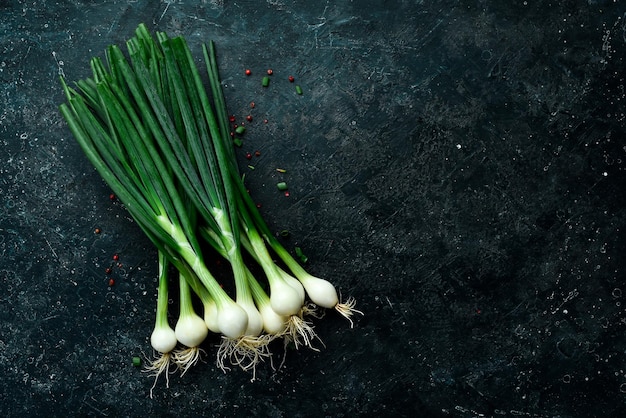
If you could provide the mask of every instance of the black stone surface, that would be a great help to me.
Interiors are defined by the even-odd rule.
[[[626,119],[625,108],[626,7],[623,1],[279,1],[0,1],[0,412],[3,417],[48,416],[171,416],[348,417],[361,416],[478,417],[617,417],[626,408],[624,281]],[[214,366],[216,337],[205,343],[205,363],[156,387],[154,400],[147,397],[153,381],[132,365],[131,357],[148,353],[156,290],[154,250],[87,162],[56,109],[61,100],[59,72],[72,81],[89,75],[88,60],[112,43],[123,43],[141,21],[153,29],[187,37],[199,58],[201,41],[216,41],[228,105],[236,116],[254,115],[241,155],[248,182],[272,228],[291,230],[290,248],[301,246],[309,257],[309,270],[334,282],[345,296],[355,296],[365,314],[351,330],[345,321],[330,313],[315,326],[326,347],[289,353],[282,369],[260,366],[255,383],[240,369],[224,374]],[[259,78],[268,67],[275,70],[270,88],[263,90]],[[253,170],[245,169],[244,152],[257,150]],[[278,180],[288,181],[291,196],[285,197],[274,188]],[[298,97],[286,76],[293,74],[305,92]],[[104,269],[113,266],[114,287]],[[113,254],[119,254],[122,267],[113,265]]]

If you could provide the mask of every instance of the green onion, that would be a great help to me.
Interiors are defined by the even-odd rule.
[[[208,328],[203,318],[196,313],[193,305],[191,289],[183,274],[180,274],[179,281],[180,313],[175,329],[176,339],[187,348],[174,352],[174,362],[183,370],[181,374],[185,374],[187,370],[199,360],[200,353],[199,346],[208,335]]]
[[[169,385],[169,368],[171,361],[171,354],[178,342],[174,331],[169,324],[167,319],[168,309],[168,274],[169,262],[165,255],[162,251],[158,251],[158,256],[159,264],[158,268],[159,272],[159,282],[156,312],[156,322],[150,339],[153,349],[159,354],[157,358],[150,361],[146,368],[155,378],[154,384],[151,389],[150,394],[152,398],[152,392],[161,374],[165,373],[168,387]]]
[[[308,261],[308,257],[305,255],[300,247],[297,246],[294,248],[296,256],[304,263],[305,263]]]
[[[262,86],[264,87],[268,87],[270,82],[270,77],[266,76],[264,76],[262,80]]]
[[[303,94],[303,90],[302,90],[301,86],[297,85],[295,86],[295,90],[298,95],[302,95]]]
[[[201,345],[210,330],[223,336],[218,353],[218,365],[226,371],[225,359],[245,370],[254,370],[259,361],[269,356],[269,341],[281,337],[309,347],[316,334],[303,316],[311,311],[305,304],[305,291],[318,306],[334,308],[348,318],[355,312],[353,299],[340,304],[334,287],[328,282],[309,275],[271,233],[246,189],[239,171],[233,144],[240,147],[241,139],[231,137],[225,101],[220,83],[214,44],[202,47],[209,85],[207,90],[184,37],[171,38],[159,31],[154,38],[143,24],[126,43],[127,53],[113,45],[107,48],[105,61],[94,57],[91,62],[92,77],[77,82],[74,89],[61,79],[67,103],[60,104],[60,111],[84,153],[156,248],[159,262],[159,280],[155,323],[150,341],[158,356],[145,367],[155,378],[154,387],[160,374],[167,374],[172,360],[184,374],[199,358]],[[206,243],[230,264],[232,284],[226,279],[223,287],[206,265]],[[168,322],[169,267],[178,272],[179,314],[174,331]],[[245,252],[260,266],[264,277],[256,278],[243,260]],[[202,303],[204,316],[197,313],[193,303],[196,296]],[[287,268],[283,269],[275,263],[275,256],[279,257]],[[246,131],[241,125],[234,131],[240,136]],[[286,182],[279,182],[277,188],[287,190]],[[263,86],[269,85],[269,77],[264,77]],[[307,257],[299,254],[300,261],[305,262]]]

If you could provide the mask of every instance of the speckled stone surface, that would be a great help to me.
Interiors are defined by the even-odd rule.
[[[135,1],[1,1],[0,10],[0,414],[4,417],[45,416],[218,416],[303,417],[408,416],[597,417],[617,416],[626,409],[624,281],[625,277],[625,97],[626,6],[623,1],[248,1]],[[186,36],[198,58],[202,41],[215,40],[229,111],[239,117],[254,115],[239,155],[250,188],[273,230],[290,230],[289,249],[299,245],[309,257],[309,271],[334,282],[344,297],[355,296],[364,315],[352,327],[332,312],[314,323],[321,339],[320,350],[289,351],[284,362],[278,346],[274,366],[262,364],[253,383],[250,374],[236,369],[224,374],[215,367],[216,336],[206,341],[204,361],[184,376],[171,375],[169,388],[160,380],[150,400],[151,379],[132,365],[132,356],[148,356],[156,294],[156,253],[83,156],[56,108],[63,100],[58,74],[72,81],[89,76],[89,61],[111,43],[122,44],[142,21],[151,29]],[[269,67],[275,71],[269,88],[262,89],[259,76]],[[289,182],[289,198],[275,189],[280,179]],[[294,75],[305,94],[298,96],[286,76]],[[258,150],[262,154],[247,162],[243,154]]]

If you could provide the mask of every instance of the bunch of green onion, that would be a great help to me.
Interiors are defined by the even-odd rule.
[[[349,320],[356,311],[353,297],[341,304],[333,284],[308,273],[272,234],[249,195],[238,169],[213,44],[202,45],[209,90],[205,86],[184,37],[169,38],[165,33],[150,34],[143,24],[127,42],[127,54],[113,44],[106,49],[106,59],[91,59],[92,77],[77,82],[73,88],[61,79],[67,101],[59,108],[84,153],[157,249],[159,266],[158,295],[155,326],[151,336],[151,345],[158,354],[147,367],[157,377],[162,373],[168,374],[173,361],[184,373],[199,360],[200,346],[210,331],[222,336],[216,364],[225,371],[227,362],[253,371],[258,362],[270,356],[268,344],[281,336],[287,344],[311,346],[316,336],[306,314],[316,315],[316,308],[334,308]],[[234,287],[221,286],[207,267],[208,246],[231,266]],[[168,289],[173,271],[178,271],[180,310],[174,330],[168,322]],[[248,265],[249,261],[259,265],[263,278],[255,278]],[[197,313],[193,300],[202,302],[203,317]],[[305,301],[307,295],[312,304]]]

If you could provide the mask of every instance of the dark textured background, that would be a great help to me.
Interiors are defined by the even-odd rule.
[[[0,1],[0,406],[1,416],[265,416],[282,417],[353,416],[550,417],[615,416],[626,407],[624,282],[625,266],[625,108],[626,6],[623,1],[259,1],[4,1]],[[224,374],[214,366],[215,338],[207,340],[205,362],[182,378],[174,374],[169,390],[160,381],[153,400],[147,398],[152,380],[131,365],[131,356],[149,354],[155,297],[155,252],[86,161],[56,109],[62,98],[57,75],[73,80],[89,76],[88,60],[111,43],[123,43],[139,23],[187,38],[199,58],[201,41],[215,40],[230,113],[245,117],[250,100],[256,104],[242,154],[261,150],[246,177],[272,228],[291,230],[290,248],[299,244],[310,258],[309,270],[334,282],[345,296],[354,295],[365,314],[353,328],[332,313],[315,325],[326,346],[320,351],[290,352],[283,367],[274,372],[268,363],[259,368],[256,382],[239,369]],[[116,252],[123,266],[112,269],[116,285],[109,289],[106,270]],[[261,74],[270,66],[275,71],[269,90],[260,88]],[[295,75],[305,94],[298,97],[285,77]],[[290,183],[290,198],[274,189],[280,178]]]

